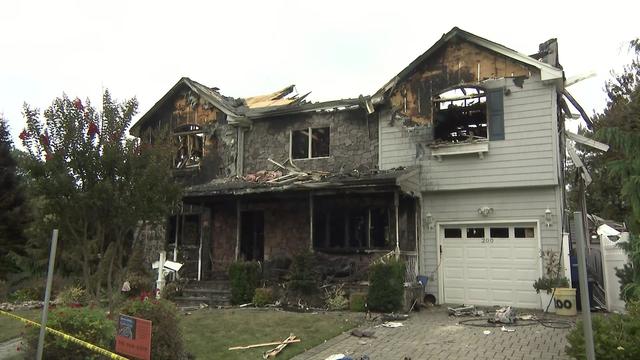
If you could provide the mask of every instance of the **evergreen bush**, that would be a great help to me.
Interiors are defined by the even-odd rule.
[[[260,265],[256,262],[235,262],[229,266],[229,276],[231,288],[231,304],[240,304],[252,302],[258,284]]]
[[[317,276],[315,270],[314,271],[316,262],[314,256],[311,252],[307,252],[300,254],[293,257],[290,271],[289,288],[295,291],[298,291],[304,294],[311,294],[317,290]]]
[[[179,326],[178,312],[175,304],[167,300],[162,299],[158,300],[154,299],[129,299],[123,306],[120,311],[122,314],[149,320],[152,322],[151,358],[155,360],[186,359],[187,355],[185,351],[183,338],[181,330]]]
[[[399,310],[402,306],[404,287],[404,282],[405,266],[404,262],[396,260],[389,260],[384,263],[380,263],[372,265],[369,270],[369,286],[367,299],[367,303],[370,310],[385,312],[390,312]]]

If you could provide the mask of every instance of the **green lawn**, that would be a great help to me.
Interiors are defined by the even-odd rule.
[[[0,342],[1,342],[21,336],[25,329],[25,324],[18,320],[4,315],[0,315]],[[11,313],[40,323],[41,317],[41,309],[36,309],[32,310],[17,311]]]
[[[232,309],[210,309],[194,311],[191,315],[181,315],[181,324],[187,349],[199,359],[259,359],[264,351],[269,350],[275,346],[229,351],[228,347],[241,346],[283,340],[292,333],[301,339],[300,343],[289,344],[276,358],[282,360],[290,358],[322,343],[360,324],[364,318],[364,313],[334,312],[321,312],[316,314],[285,312],[272,309],[236,308]],[[25,328],[23,323],[10,317],[0,316],[0,342],[21,336]],[[41,314],[39,310],[15,311],[14,314],[39,322]]]
[[[329,339],[358,325],[365,318],[363,313],[331,312],[314,314],[308,313],[297,313],[278,311],[271,309],[211,309],[195,311],[192,315],[185,315],[181,322],[187,349],[199,359],[259,359],[264,351],[271,349],[275,346],[243,350],[228,351],[228,347],[248,345],[281,340],[293,333],[303,341],[299,343],[289,344],[276,358],[282,360],[290,358],[320,344]]]

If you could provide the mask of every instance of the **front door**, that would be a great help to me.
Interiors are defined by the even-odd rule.
[[[200,224],[200,214],[181,214],[170,218],[170,240],[176,251],[176,261],[183,264],[183,266],[180,271],[180,277],[186,279],[195,280],[199,279],[198,275],[199,271],[198,267],[200,251],[200,237],[201,233]],[[174,260],[173,255],[168,253],[167,259]]]
[[[240,253],[239,258],[248,261],[262,261],[264,258],[264,213],[261,211],[245,211],[241,213],[241,234]]]

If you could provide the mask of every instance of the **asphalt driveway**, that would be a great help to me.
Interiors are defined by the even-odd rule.
[[[356,360],[366,355],[372,360],[412,359],[507,359],[511,360],[522,359],[568,359],[564,352],[567,343],[566,336],[570,329],[560,329],[544,326],[536,322],[526,322],[530,326],[507,326],[507,329],[516,329],[512,332],[503,332],[500,327],[493,327],[478,317],[471,322],[484,327],[471,326],[459,323],[472,317],[454,317],[447,314],[447,306],[438,306],[412,314],[410,318],[403,322],[404,326],[395,328],[380,327],[380,321],[368,323],[359,329],[366,331],[375,331],[374,338],[355,337],[346,332],[294,358],[298,360],[306,359],[323,360],[334,354],[344,354]],[[575,317],[563,317],[552,315],[544,315],[545,319],[567,322],[571,327],[575,326]],[[538,311],[520,310],[517,315],[530,314],[542,319],[544,314]]]

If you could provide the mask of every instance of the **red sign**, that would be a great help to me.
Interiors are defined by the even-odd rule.
[[[151,344],[152,322],[148,320],[133,317],[120,314],[119,318],[116,339],[116,352],[121,354],[130,356],[144,360],[150,360],[151,356]]]

